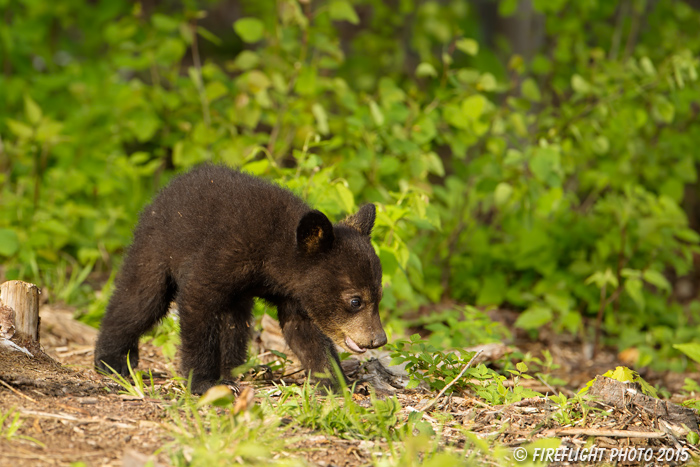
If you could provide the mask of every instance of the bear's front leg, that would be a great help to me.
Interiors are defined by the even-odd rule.
[[[300,360],[303,366],[311,376],[316,378],[324,386],[339,389],[340,387],[333,365],[335,363],[345,383],[349,385],[349,381],[342,371],[339,358],[333,341],[321,331],[317,325],[311,320],[301,306],[291,301],[286,301],[278,305],[278,316],[285,340],[291,349]]]

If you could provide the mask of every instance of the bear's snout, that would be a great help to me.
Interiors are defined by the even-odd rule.
[[[369,346],[367,347],[372,348],[377,348],[382,346],[386,344],[388,340],[386,333],[383,329],[380,329],[379,331],[375,333],[373,337]]]

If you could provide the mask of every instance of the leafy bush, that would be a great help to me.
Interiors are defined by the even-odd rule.
[[[123,0],[95,3],[0,0],[8,14],[0,33],[3,69],[0,81],[0,249],[5,277],[56,283],[55,298],[84,300],[75,284],[85,270],[111,271],[128,241],[140,207],[176,172],[205,161],[223,162],[286,184],[337,220],[367,200],[380,204],[374,242],[385,271],[384,314],[395,317],[422,304],[448,299],[483,306],[508,306],[523,311],[516,325],[534,332],[544,324],[586,336],[585,327],[594,321],[622,347],[638,347],[641,364],[683,366],[687,363],[671,345],[700,337],[700,307],[679,302],[673,292],[674,278],[690,273],[700,238],[689,226],[684,207],[697,199],[696,146],[700,138],[697,63],[699,13],[683,2],[534,1],[532,14],[542,21],[540,45],[519,56],[511,51],[519,44],[495,36],[479,10],[469,2],[403,0],[397,8],[378,0],[243,2],[235,10],[219,1],[153,2],[148,8]],[[499,16],[516,16],[517,0],[500,0]],[[233,10],[232,29],[211,20]],[[56,271],[71,271],[73,281],[60,282]]]

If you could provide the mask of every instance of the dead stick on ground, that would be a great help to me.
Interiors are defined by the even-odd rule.
[[[4,381],[0,379],[0,383],[6,387],[20,396],[25,398],[35,403],[36,403],[36,400],[22,393],[11,386]]]
[[[470,360],[463,368],[458,375],[439,392],[437,396],[433,399],[424,407],[418,410],[424,413],[436,403],[444,393],[460,379],[466,371],[472,364],[475,360],[484,350],[478,350],[475,354]]]
[[[625,430],[606,430],[584,429],[567,429],[563,430],[556,430],[555,432],[557,436],[576,435],[580,435],[600,437],[619,437],[636,438],[659,439],[668,437],[667,433],[651,432],[629,431]]]
[[[94,418],[80,418],[66,414],[56,414],[37,411],[23,409],[19,409],[19,412],[24,415],[31,417],[53,419],[75,422],[79,424],[86,424],[93,423],[111,425],[121,428],[132,429],[136,429],[139,427],[124,423]]]

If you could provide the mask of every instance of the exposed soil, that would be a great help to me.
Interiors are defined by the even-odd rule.
[[[9,440],[0,437],[0,466],[68,465],[79,460],[90,466],[141,466],[164,445],[173,441],[166,427],[168,421],[167,401],[136,398],[119,394],[121,387],[92,369],[94,330],[72,320],[71,311],[45,307],[41,310],[42,322],[41,337],[45,355],[33,348],[34,358],[0,346],[0,415],[13,408],[20,415],[21,425],[16,435]],[[620,408],[606,407],[613,415],[608,417],[593,417],[576,428],[582,432],[567,431],[555,418],[556,407],[544,398],[532,399],[501,407],[489,406],[467,393],[441,398],[422,416],[437,430],[442,429],[443,440],[456,446],[464,446],[463,428],[507,446],[515,447],[537,438],[559,436],[572,448],[583,446],[589,436],[595,436],[598,447],[646,446],[656,449],[686,447],[693,456],[698,456],[698,449],[687,445],[682,437],[664,434],[660,437],[622,437],[615,429],[642,433],[663,430],[658,417],[632,406]],[[294,431],[289,454],[303,457],[310,465],[366,466],[372,462],[371,453],[383,448],[380,442],[343,440],[308,430]],[[549,339],[547,347],[560,367],[556,374],[567,382],[567,386],[552,388],[537,379],[522,383],[544,393],[556,391],[571,395],[587,381],[622,363],[616,354],[602,353],[592,360],[573,342],[554,342],[555,336],[540,336]],[[158,348],[147,344],[141,345],[141,367],[151,369],[155,375],[156,387],[172,384],[172,374]],[[396,394],[404,415],[423,407],[436,395],[423,390],[401,391]],[[646,374],[655,383],[660,383],[673,393],[677,393],[685,377],[699,379],[700,375]],[[278,337],[270,323],[257,341],[263,354],[266,345],[275,348]],[[521,350],[539,354],[544,345],[520,339],[516,342]],[[432,410],[450,413],[453,419],[443,427],[432,415]],[[356,374],[370,367],[349,361],[346,369]],[[169,458],[162,452],[152,458],[160,465],[169,466]],[[369,397],[355,393],[356,401],[369,405]],[[677,465],[679,461],[655,463]]]

